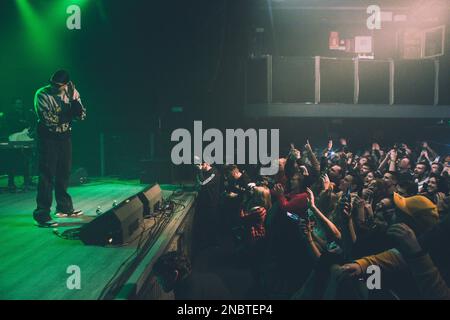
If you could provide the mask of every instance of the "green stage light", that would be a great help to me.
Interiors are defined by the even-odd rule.
[[[51,59],[52,49],[51,43],[50,41],[51,37],[48,30],[46,30],[45,26],[42,21],[33,8],[30,4],[29,0],[15,0],[20,14],[26,29],[25,31],[28,38],[31,52],[36,59],[43,61],[46,61],[43,59]]]
[[[40,28],[39,23],[40,25],[39,19],[28,1],[29,0],[16,0],[16,3],[18,7],[19,11],[24,23],[27,27],[27,31],[32,32],[38,28]]]

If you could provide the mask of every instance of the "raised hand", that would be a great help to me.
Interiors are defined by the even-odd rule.
[[[361,198],[357,195],[352,199],[352,207],[361,208],[363,208],[365,204],[365,200]]]
[[[282,185],[278,183],[276,184],[275,185],[273,189],[274,194],[278,196],[283,195],[284,193],[284,189]]]
[[[351,277],[357,277],[363,273],[362,267],[359,264],[355,263],[347,263],[349,264],[344,264],[341,268],[341,269],[345,274],[346,276]]]
[[[310,144],[308,138],[306,141],[305,147],[304,145],[305,149],[306,150],[309,152],[312,152],[312,148]]]
[[[351,202],[346,199],[343,197],[342,197],[339,204],[342,214],[343,217],[347,219],[351,219],[352,207],[352,206]]]
[[[79,98],[79,94],[75,87],[74,83],[71,81],[70,81],[67,86],[67,91],[68,97],[72,100],[78,100]]]
[[[326,191],[330,189],[331,185],[330,178],[329,180],[328,174],[325,174],[321,176],[321,178],[324,190]]]
[[[389,155],[391,161],[396,161],[397,159],[398,153],[397,155],[397,150],[393,149],[389,152]]]
[[[353,160],[353,154],[350,152],[346,154],[347,160],[347,164],[350,165],[352,164]]]
[[[306,166],[303,165],[299,167],[302,171],[303,176],[309,176],[309,172]]]
[[[303,237],[304,236],[306,239],[311,240],[312,240],[312,234],[313,226],[312,222],[309,221],[304,219],[301,219],[299,223],[299,229]]]
[[[373,142],[375,143],[372,143],[372,150],[378,150],[379,151],[380,150],[380,146],[377,142]]]
[[[414,254],[421,251],[421,247],[417,240],[416,236],[414,232],[410,227],[403,223],[398,224],[392,224],[387,231],[387,235],[391,237],[396,244],[398,249],[401,253],[405,255],[409,255]]]
[[[308,204],[311,208],[315,207],[315,197],[313,191],[309,188],[306,189],[306,190],[308,194]]]

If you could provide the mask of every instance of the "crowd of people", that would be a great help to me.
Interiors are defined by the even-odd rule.
[[[226,263],[244,265],[250,270],[254,280],[255,297],[265,299],[450,299],[450,245],[449,190],[450,155],[438,155],[425,141],[414,148],[403,143],[383,147],[375,142],[365,150],[354,151],[344,138],[336,148],[331,139],[324,150],[314,150],[308,140],[303,148],[291,147],[288,156],[278,159],[279,171],[275,176],[260,176],[253,167],[242,168],[236,165],[214,166],[205,162],[198,166],[197,182],[199,189],[194,225],[194,255],[208,248],[229,248],[221,251]],[[176,298],[225,298],[230,296],[220,279],[195,282],[198,278],[187,265],[187,259],[172,252],[161,257],[153,268],[161,283],[171,283],[167,290],[174,290]],[[216,283],[214,294],[208,295],[205,290],[197,289],[203,283]],[[186,283],[195,288],[187,295]],[[374,270],[380,272],[374,281]],[[371,286],[370,281],[379,283]]]

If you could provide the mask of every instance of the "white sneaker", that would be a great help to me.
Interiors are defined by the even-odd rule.
[[[77,217],[83,215],[83,211],[81,210],[74,210],[70,213],[57,212],[55,215],[59,218],[72,218]]]

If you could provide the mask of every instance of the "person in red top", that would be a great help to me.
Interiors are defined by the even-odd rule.
[[[301,286],[310,273],[310,271],[314,262],[310,257],[307,245],[300,232],[298,222],[288,217],[287,212],[295,214],[304,219],[307,215],[308,197],[304,183],[304,177],[301,171],[298,171],[293,174],[288,182],[287,186],[289,193],[285,195],[285,190],[281,184],[276,184],[271,192],[276,200],[277,210],[273,212],[273,219],[267,230],[267,252],[264,271],[263,272],[266,281],[264,282],[265,290],[273,292],[274,296],[283,297],[291,296],[297,286]]]
[[[253,195],[250,199],[246,205],[247,209],[246,210],[242,209],[240,213],[240,217],[243,224],[244,230],[244,240],[252,243],[264,238],[266,233],[265,230],[265,219],[267,214],[267,210],[271,208],[271,202],[270,193],[269,189],[265,187],[260,186],[258,187],[254,187],[253,191]]]
[[[259,279],[259,269],[264,257],[266,246],[265,237],[266,239],[265,221],[267,212],[271,207],[271,198],[270,191],[267,187],[261,186],[257,186],[253,188],[251,197],[245,202],[240,212],[241,226],[242,226],[241,235],[241,242],[237,249],[236,254],[237,261],[243,263],[251,268],[254,278]],[[259,280],[255,280],[258,284]]]
[[[284,187],[280,184],[276,184],[274,187],[273,193],[277,199],[279,204],[279,208],[281,212],[285,214],[286,212],[295,213],[301,217],[305,217],[306,215],[308,200],[308,195],[306,191],[303,191],[303,175],[300,173],[295,173],[289,181],[290,189],[290,194],[285,195]]]

